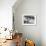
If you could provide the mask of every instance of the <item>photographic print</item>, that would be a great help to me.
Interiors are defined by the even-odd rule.
[[[22,24],[25,25],[36,25],[36,16],[30,15],[24,15],[22,18]]]

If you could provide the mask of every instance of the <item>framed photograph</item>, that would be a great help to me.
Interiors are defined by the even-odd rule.
[[[22,25],[36,25],[36,16],[34,15],[23,15],[22,18]]]

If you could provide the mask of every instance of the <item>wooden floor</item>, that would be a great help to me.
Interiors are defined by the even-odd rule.
[[[6,40],[6,42],[2,43],[0,46],[16,46],[15,43],[15,39],[11,40]]]

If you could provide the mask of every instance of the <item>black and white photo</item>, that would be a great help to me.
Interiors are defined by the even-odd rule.
[[[22,24],[25,25],[35,25],[36,23],[36,16],[30,15],[24,15],[22,19]]]

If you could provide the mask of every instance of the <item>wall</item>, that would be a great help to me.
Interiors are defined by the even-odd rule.
[[[41,23],[41,36],[42,40],[41,38],[42,42],[42,46],[46,46],[46,0],[42,0],[41,3],[41,21],[40,19]]]
[[[10,29],[12,28],[12,8],[13,4],[17,1],[15,0],[0,0],[0,27],[6,27]]]
[[[17,4],[17,8],[15,4],[13,7],[13,11],[15,22],[14,21],[15,27],[15,29],[19,30],[18,31],[18,32],[22,32],[23,34],[23,36],[26,40],[26,38],[29,39],[34,40],[36,45],[37,46],[41,46],[41,0],[23,0],[18,6]],[[37,16],[37,22],[36,20],[37,24],[36,25],[30,26],[29,25],[27,26],[22,25],[22,16],[25,14],[31,14]]]

